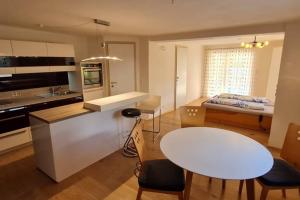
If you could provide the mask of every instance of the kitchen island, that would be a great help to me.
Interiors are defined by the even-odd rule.
[[[148,97],[148,93],[134,92],[107,97],[82,103],[77,103],[30,113],[30,120],[32,131],[33,144],[37,166],[42,171],[57,182],[59,182],[88,166],[96,162],[121,148],[135,121],[135,120],[122,117],[120,111],[125,108],[134,106],[134,104]]]

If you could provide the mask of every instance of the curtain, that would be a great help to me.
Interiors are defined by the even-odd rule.
[[[254,66],[254,49],[234,48],[230,49],[210,49],[206,50],[205,61],[204,93],[204,95],[209,97],[223,93],[230,93],[244,95],[251,95],[252,91],[253,76]]]

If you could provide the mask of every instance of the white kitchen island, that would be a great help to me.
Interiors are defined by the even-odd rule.
[[[134,106],[134,104],[148,97],[148,93],[134,92],[107,97],[83,103],[77,103],[30,113],[30,120],[32,131],[33,144],[37,167],[58,183],[59,182],[112,153],[118,150],[122,147],[125,137],[130,131],[135,121],[134,119],[128,119],[121,116],[120,111],[125,108]]]

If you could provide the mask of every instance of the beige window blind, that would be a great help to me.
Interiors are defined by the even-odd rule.
[[[223,93],[230,93],[244,95],[251,95],[252,89],[254,66],[254,53],[253,49],[233,48],[226,49],[206,49],[205,62],[204,93],[204,95],[209,97]]]

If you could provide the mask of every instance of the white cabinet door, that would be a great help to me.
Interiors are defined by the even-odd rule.
[[[15,67],[0,67],[0,75],[15,74]]]
[[[12,56],[12,49],[10,40],[0,40],[0,56]]]
[[[22,41],[18,41],[12,40],[11,42],[12,46],[13,56],[36,56],[45,57],[47,56],[47,52],[46,43],[40,42]]]
[[[50,67],[48,66],[36,66],[32,67],[16,67],[15,70],[16,70],[16,74],[32,73],[39,73],[50,72]]]
[[[70,44],[65,44],[51,43],[47,43],[47,49],[49,58],[50,57],[75,57],[74,46]]]
[[[135,91],[135,48],[134,44],[108,44],[108,51],[109,55],[118,57],[119,58],[123,60],[119,61],[109,61],[109,65],[110,87],[110,95],[114,95]]]
[[[92,89],[87,89],[83,90],[83,93],[84,101],[88,101],[101,98],[105,96],[104,94],[104,90],[100,88],[90,88]]]
[[[56,72],[71,71],[76,71],[76,66],[50,66],[50,72]]]

